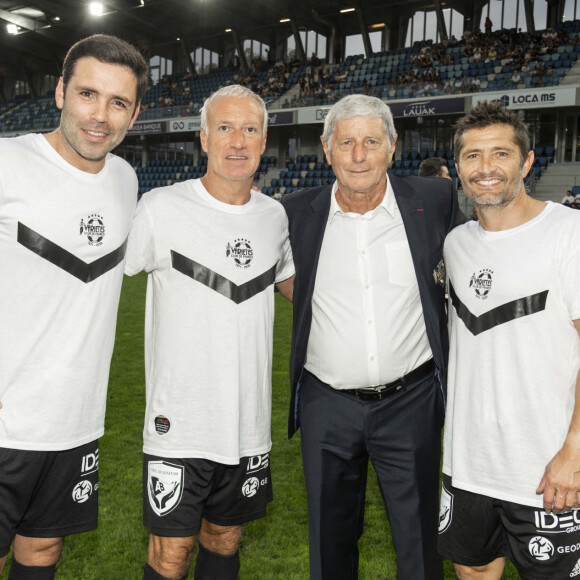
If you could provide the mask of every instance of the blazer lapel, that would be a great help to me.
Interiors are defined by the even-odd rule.
[[[320,192],[310,203],[311,212],[304,221],[303,228],[304,235],[301,245],[301,257],[303,265],[302,270],[305,274],[302,278],[300,286],[304,296],[307,296],[309,302],[313,292],[320,252],[330,208],[331,192],[331,185]]]
[[[395,176],[389,176],[405,229],[417,277],[419,279],[425,259],[429,242],[427,238],[428,233],[427,229],[422,224],[425,217],[425,213],[422,200],[416,196],[415,191],[402,180],[397,179]]]

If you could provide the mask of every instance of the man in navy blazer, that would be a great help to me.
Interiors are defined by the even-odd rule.
[[[311,580],[352,580],[358,578],[358,540],[362,534],[368,459],[373,463],[390,522],[400,580],[442,580],[442,562],[436,551],[441,427],[443,423],[445,382],[448,351],[445,304],[445,275],[442,252],[445,235],[465,219],[458,207],[456,191],[450,179],[387,176],[397,137],[390,109],[382,100],[362,95],[349,95],[334,105],[326,117],[322,142],[326,157],[337,177],[337,183],[298,192],[284,199],[296,271],[290,376],[292,388],[289,419],[289,437],[301,427],[301,443],[308,502]]]

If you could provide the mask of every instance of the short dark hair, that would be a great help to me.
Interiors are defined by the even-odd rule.
[[[437,177],[442,175],[442,168],[448,166],[446,160],[440,157],[430,157],[432,158],[427,158],[420,163],[419,168],[418,175],[422,177]]]
[[[150,85],[149,67],[143,55],[132,45],[114,36],[101,34],[96,34],[79,41],[72,46],[65,57],[62,72],[64,93],[70,78],[74,75],[76,64],[81,58],[92,57],[104,63],[121,65],[130,68],[137,80],[136,105],[140,100]]]
[[[463,117],[456,123],[454,139],[454,153],[456,161],[459,165],[460,153],[463,147],[463,136],[466,131],[473,129],[481,129],[486,128],[492,125],[502,124],[511,126],[514,130],[514,140],[520,150],[521,162],[524,162],[530,150],[530,142],[528,126],[523,121],[517,113],[508,109],[500,101],[493,101],[489,102],[484,100],[479,103],[474,107]]]

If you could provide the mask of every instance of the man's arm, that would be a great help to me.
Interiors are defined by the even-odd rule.
[[[283,281],[276,284],[276,288],[281,295],[292,303],[293,297],[293,293],[295,274],[289,278]]]
[[[562,447],[546,467],[543,477],[537,490],[538,494],[544,493],[544,510],[557,513],[576,507],[580,507],[580,369],[576,379],[575,404],[570,426],[566,439]],[[580,319],[576,319],[574,323],[580,338]]]

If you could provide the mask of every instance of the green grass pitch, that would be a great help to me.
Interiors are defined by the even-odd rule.
[[[111,369],[105,432],[100,444],[100,518],[98,531],[69,537],[66,541],[63,556],[56,575],[59,580],[140,580],[146,556],[148,533],[141,523],[141,458],[143,419],[145,406],[143,351],[144,308],[146,276],[142,274],[124,281],[118,319],[116,343]],[[307,514],[304,484],[301,466],[299,434],[289,441],[286,436],[289,387],[288,370],[292,316],[291,305],[277,294],[274,340],[272,440],[271,465],[274,489],[274,501],[269,505],[267,518],[246,525],[241,547],[241,580],[308,580]],[[365,529],[360,545],[360,580],[396,580],[396,563],[388,524],[374,474],[371,466],[366,503]],[[518,578],[511,565],[504,575],[506,579]],[[446,561],[446,579],[454,578],[450,563]]]

